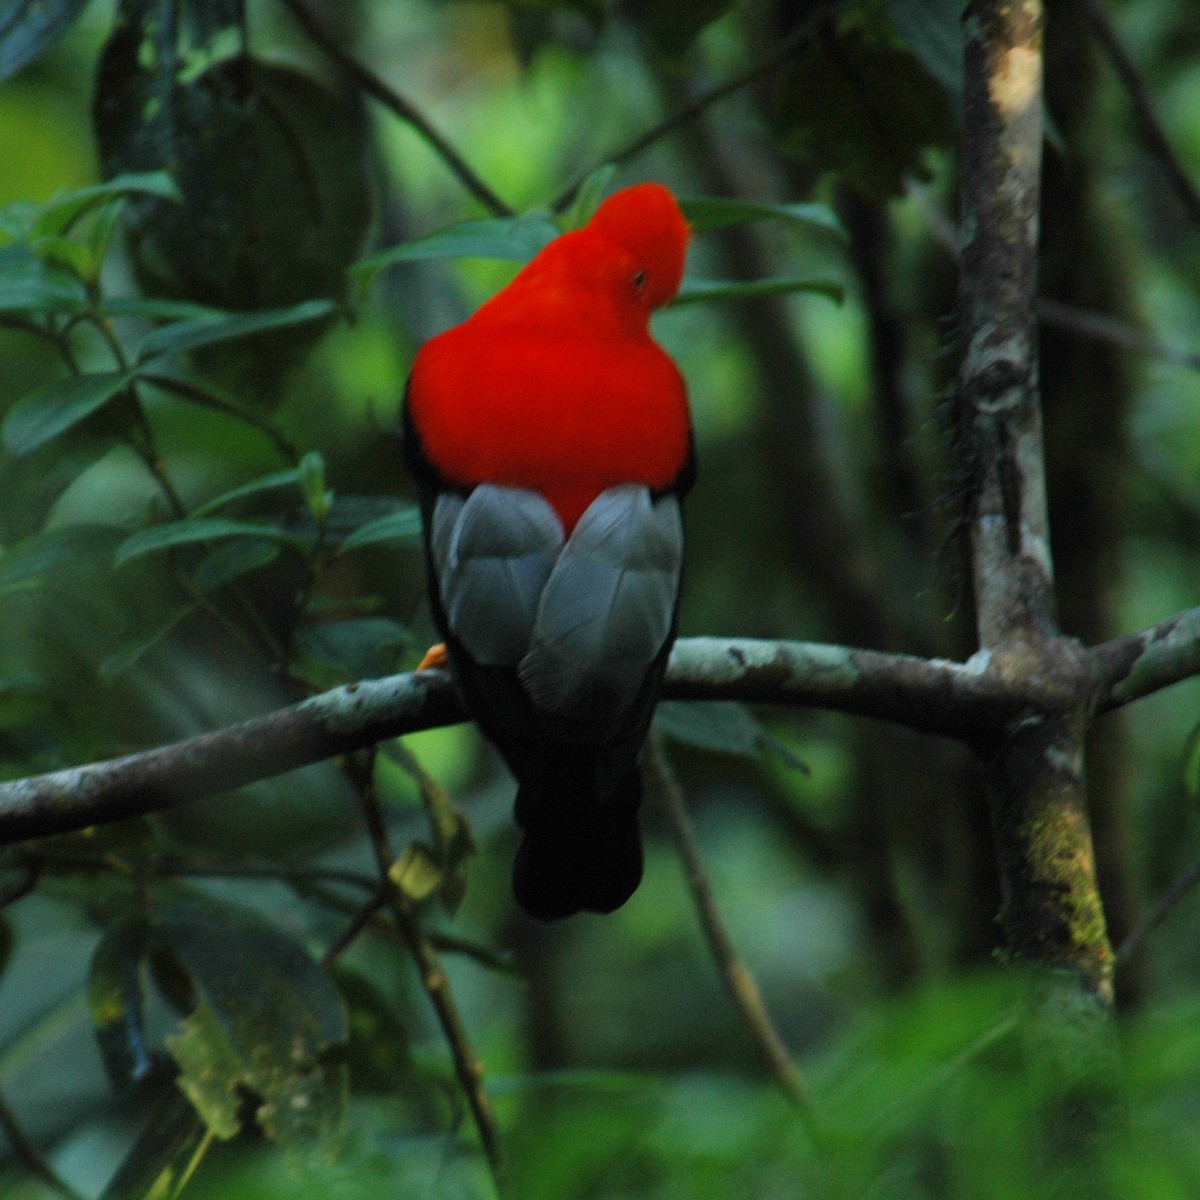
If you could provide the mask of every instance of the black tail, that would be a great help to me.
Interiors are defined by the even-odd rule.
[[[612,793],[602,800],[582,790],[578,762],[569,773],[548,771],[542,781],[522,783],[516,799],[516,819],[525,833],[512,869],[515,899],[531,916],[550,922],[584,911],[608,913],[625,904],[642,879],[643,861],[638,812],[642,797],[640,777],[636,767],[625,775]]]

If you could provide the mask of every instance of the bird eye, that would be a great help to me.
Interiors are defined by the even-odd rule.
[[[646,280],[645,272],[642,270],[638,270],[634,275],[632,280],[635,290],[640,291],[644,285]]]

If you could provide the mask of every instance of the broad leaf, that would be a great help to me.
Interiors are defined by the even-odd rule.
[[[777,755],[791,766],[807,774],[807,767],[781,742],[774,738],[750,710],[740,703],[724,701],[702,702],[662,701],[657,707],[653,723],[659,731],[674,740],[718,753],[757,758],[767,751]]]
[[[279,544],[256,539],[231,539],[219,544],[206,554],[191,574],[192,583],[200,593],[208,595],[224,585],[262,568],[275,561],[279,557],[280,548]]]
[[[111,401],[130,385],[135,377],[134,372],[106,372],[69,377],[54,381],[22,397],[7,413],[0,430],[5,445],[10,452],[18,456],[30,453],[79,423]]]
[[[776,86],[772,116],[781,149],[820,170],[830,170],[870,198],[881,202],[900,192],[907,176],[924,176],[923,158],[928,148],[954,145],[958,135],[946,93],[910,52],[896,46],[875,44],[857,30],[815,41],[799,54]]]
[[[123,1091],[146,1077],[152,1067],[144,1020],[143,990],[141,980],[142,959],[147,947],[149,932],[145,919],[132,918],[112,924],[106,931],[93,954],[88,977],[88,1001],[100,1051],[109,1079],[117,1091]]]
[[[195,509],[191,515],[191,519],[207,516],[215,511],[249,497],[289,488],[299,488],[299,470],[293,468],[264,476],[241,485],[210,500]]]
[[[125,532],[118,527],[99,524],[65,526],[34,535],[0,551],[0,592],[25,587],[57,569],[76,562],[83,556],[111,553],[112,548]]]
[[[347,1038],[346,1018],[340,997],[325,973],[293,939],[248,911],[225,906],[176,903],[165,908],[159,918],[164,938],[192,981],[197,1005],[167,1046],[181,1067],[180,1085],[216,1134],[226,1138],[238,1130],[242,1089],[262,1099],[256,1115],[263,1132],[289,1146],[302,1146],[336,1133],[344,1103],[337,1069],[325,1061],[329,1051]]]
[[[822,295],[838,303],[843,300],[845,292],[844,284],[829,278],[804,276],[775,278],[747,281],[711,281],[686,279],[672,304],[677,305],[738,299],[749,297],[807,292]]]
[[[831,208],[822,203],[763,203],[717,197],[691,197],[680,199],[680,205],[694,232],[754,221],[771,220],[783,222],[811,235],[845,244],[847,235],[840,221]]]
[[[420,512],[416,505],[406,505],[396,511],[361,525],[342,540],[338,548],[339,553],[370,546],[391,543],[406,546],[418,544],[421,533]]]
[[[163,326],[149,333],[142,342],[138,352],[138,363],[166,354],[176,354],[269,331],[284,329],[327,317],[335,311],[335,305],[329,300],[310,300],[284,309],[181,321]]]
[[[159,1103],[150,1114],[142,1133],[118,1168],[99,1200],[177,1200],[206,1148],[206,1128],[193,1106],[183,1094],[172,1086],[165,1090]]]
[[[330,621],[301,625],[296,634],[297,647],[305,654],[338,671],[347,678],[354,679],[380,676],[395,669],[397,653],[408,643],[406,630],[395,621],[384,617],[360,617],[337,621]]]
[[[146,318],[152,320],[179,321],[192,320],[218,320],[230,315],[222,310],[190,302],[154,296],[135,296],[131,297],[106,297],[102,305],[107,315],[116,317],[129,316]]]
[[[545,213],[532,213],[515,217],[492,218],[462,222],[426,236],[402,243],[354,264],[350,271],[361,288],[365,288],[380,269],[398,263],[439,259],[472,258],[494,259],[524,263],[531,259],[561,232],[558,227]]]
[[[0,82],[8,78],[41,54],[63,35],[82,10],[88,0],[8,0],[0,14]]]
[[[16,244],[0,249],[0,312],[37,314],[52,313],[76,313],[87,304],[87,294],[82,282],[71,272],[38,256],[27,244]]]
[[[146,292],[193,300],[235,312],[289,307],[313,296],[334,296],[344,284],[344,271],[358,253],[371,211],[366,163],[366,128],[358,99],[351,93],[335,91],[291,67],[264,63],[245,56],[221,56],[233,5],[209,3],[181,6],[177,44],[158,4],[146,5],[115,30],[102,54],[96,82],[95,127],[105,173],[167,169],[184,200],[183,206],[156,199],[139,201],[132,250]],[[193,64],[207,61],[214,64],[196,74]],[[281,330],[274,331],[274,345],[285,344]]]
[[[119,567],[137,557],[195,543],[230,538],[256,539],[304,548],[309,545],[308,539],[287,531],[277,525],[220,518],[195,518],[166,523],[134,533],[118,547],[113,564]]]
[[[170,176],[165,171],[121,174],[99,184],[60,193],[43,205],[32,231],[35,236],[51,236],[65,234],[78,218],[97,206],[136,195],[156,197],[178,203],[182,199]]]
[[[957,105],[961,103],[963,54],[962,24],[964,7],[963,0],[886,0],[887,9],[898,31],[929,74],[946,89]]]

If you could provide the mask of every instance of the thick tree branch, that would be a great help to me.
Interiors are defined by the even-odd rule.
[[[1001,5],[979,0],[968,7],[965,79],[960,307],[962,347],[959,387],[959,440],[969,498],[969,528],[977,625],[981,644],[989,648],[1016,640],[1029,641],[1055,632],[1053,573],[1049,545],[1037,371],[1035,301],[1042,127],[1041,6],[1039,0]]]
[[[467,720],[446,672],[430,671],[398,675],[339,687],[282,709],[186,740],[118,758],[0,783],[0,845],[126,819],[218,793],[408,733]],[[885,720],[921,732],[960,739],[988,753],[1022,713],[1054,710],[1062,695],[1053,677],[1034,686],[1008,677],[992,654],[980,653],[964,664],[813,643],[743,639],[689,638],[676,643],[667,675],[665,697],[688,700],[734,700],[794,707],[815,707]],[[1145,631],[1078,653],[1089,681],[1085,706],[1095,713],[1108,711],[1200,673],[1200,611],[1197,607]]]
[[[958,436],[968,500],[967,516],[978,637],[998,672],[1027,700],[1020,718],[1011,722],[984,758],[1003,897],[1001,916],[1007,953],[1030,963],[1073,971],[1102,1004],[1111,1003],[1113,958],[1097,884],[1083,761],[1085,739],[1094,709],[1093,659],[1080,644],[1059,634],[1049,541],[1035,321],[1042,129],[1042,0],[970,0],[965,15],[960,313],[962,342]]]

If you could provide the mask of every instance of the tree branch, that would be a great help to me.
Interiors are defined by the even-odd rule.
[[[985,648],[1054,634],[1055,630],[1053,570],[1050,557],[1037,374],[1035,301],[1042,116],[1041,0],[1025,0],[1006,7],[979,0],[968,8],[965,83],[960,306],[962,350],[959,385],[959,445],[967,482],[975,606],[980,642]]]
[[[1200,675],[1200,606],[1176,615],[1146,630],[1110,640],[1095,648],[1092,652],[1098,678],[1096,712],[1108,712],[1182,681]]]
[[[120,820],[225,791],[404,734],[466,720],[446,672],[428,671],[348,684],[280,710],[173,744],[110,760],[0,784],[0,845]],[[972,740],[984,736],[1016,710],[1005,684],[980,660],[962,664],[808,643],[700,638],[677,642],[668,674],[666,696],[694,700],[736,699],[794,706],[817,706],[893,721],[921,731]]]
[[[291,706],[208,733],[123,757],[0,783],[0,845],[122,820],[225,791],[405,734],[466,720],[447,672],[426,670],[341,686]],[[676,642],[667,674],[664,697],[696,701],[731,700],[795,707],[814,707],[885,720],[920,732],[960,739],[986,751],[1023,710],[1054,707],[1058,694],[1052,680],[1042,695],[1006,677],[986,652],[961,663],[812,643],[747,639],[691,638]],[[1083,654],[1092,711],[1105,712],[1200,673],[1200,608],[1192,609],[1143,632],[1113,640]]]
[[[1042,127],[1042,0],[970,0],[965,15],[960,311],[962,347],[958,399],[958,441],[965,479],[976,621],[980,644],[990,653],[996,671],[1026,698],[1021,718],[1010,723],[985,757],[990,811],[1000,869],[1006,952],[1029,963],[1072,971],[1103,1007],[1111,1004],[1113,959],[1096,878],[1083,760],[1085,739],[1094,710],[1094,659],[1080,644],[1059,634],[1049,540],[1035,320]]]
[[[1166,168],[1168,181],[1192,223],[1200,227],[1200,194],[1181,164],[1154,109],[1148,90],[1137,68],[1125,50],[1107,13],[1099,0],[1083,0],[1083,9],[1096,36],[1105,49],[1113,66],[1125,87],[1143,124],[1150,143]]]
[[[701,857],[680,784],[665,756],[660,739],[652,733],[648,747],[649,765],[685,868],[687,880],[706,939],[728,993],[783,1091],[797,1108],[814,1143],[820,1144],[819,1127],[810,1088],[794,1062],[767,1009],[756,980],[734,945],[728,929],[718,907]]]
[[[823,4],[817,6],[792,32],[782,39],[773,51],[734,77],[697,97],[660,122],[607,156],[604,161],[617,166],[624,163],[680,127],[698,117],[711,106],[777,71],[807,43],[829,19],[832,6]],[[591,173],[592,168],[574,181],[551,202],[552,211],[561,212],[571,204],[583,183]],[[290,4],[296,0],[284,0]]]
[[[462,185],[495,216],[513,216],[513,210],[477,175],[449,142],[435,129],[414,104],[393,89],[346,52],[329,34],[300,0],[281,0],[284,5],[308,36],[330,59],[350,82],[388,108],[412,127],[442,160]]]

